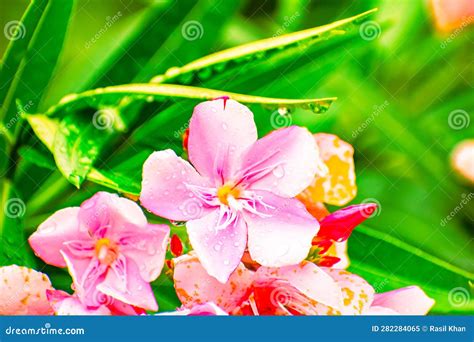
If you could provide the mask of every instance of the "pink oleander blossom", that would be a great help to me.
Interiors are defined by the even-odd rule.
[[[191,244],[208,273],[221,282],[225,282],[238,265],[247,246],[252,258],[262,265],[277,267],[297,263],[305,258],[311,246],[311,241],[318,230],[318,221],[311,216],[300,202],[293,198],[311,184],[315,176],[322,168],[316,143],[311,134],[304,128],[294,126],[277,130],[258,140],[252,112],[246,107],[233,100],[218,99],[202,103],[195,107],[189,126],[188,151],[190,163],[180,158],[171,150],[155,152],[146,160],[143,169],[142,191],[140,197],[142,205],[155,214],[176,221],[187,221],[187,230]]]
[[[360,277],[344,270],[320,267],[308,261],[296,265],[277,268],[261,267],[254,272],[245,268],[244,264],[239,264],[227,283],[221,284],[208,275],[196,257],[188,254],[175,259],[174,277],[176,292],[184,307],[190,308],[201,303],[213,302],[230,314],[237,315],[351,315],[394,314],[425,315],[434,304],[434,300],[430,298],[416,285],[376,295],[373,287]]]
[[[48,276],[42,273],[26,267],[14,265],[6,266],[0,267],[0,315],[53,315],[53,310],[47,299],[46,292],[53,289]]]
[[[139,206],[133,201],[104,192],[99,192],[78,207],[66,208],[58,211],[48,218],[29,239],[30,244],[36,254],[47,263],[59,267],[68,267],[73,280],[77,298],[87,309],[97,309],[107,302],[115,300],[141,308],[154,311],[158,309],[153,292],[149,283],[157,278],[162,269],[169,235],[169,226],[149,224]]]

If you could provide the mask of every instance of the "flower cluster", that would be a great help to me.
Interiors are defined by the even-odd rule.
[[[156,151],[144,163],[140,204],[153,214],[171,221],[185,222],[188,239],[183,242],[175,235],[170,239],[169,225],[149,223],[140,206],[131,200],[104,192],[97,193],[80,206],[59,210],[40,225],[29,241],[37,256],[50,265],[68,268],[73,280],[72,294],[53,289],[47,277],[31,270],[11,266],[0,270],[0,277],[16,283],[0,293],[5,296],[26,281],[24,274],[30,274],[29,281],[35,281],[36,300],[30,303],[20,300],[27,293],[19,293],[0,308],[1,313],[50,314],[137,315],[158,311],[158,306],[150,283],[157,279],[166,263],[167,275],[173,278],[177,296],[183,304],[172,315],[293,315],[426,314],[434,303],[420,288],[414,286],[379,294],[363,279],[344,270],[350,264],[346,253],[347,241],[353,229],[378,209],[374,202],[349,206],[330,213],[325,204],[343,206],[354,198],[356,189],[352,146],[331,134],[311,134],[307,129],[295,126],[279,129],[259,139],[252,112],[240,103],[226,98],[201,103],[195,107],[185,138],[187,160],[177,156],[173,150]],[[169,244],[175,260],[165,260]]]

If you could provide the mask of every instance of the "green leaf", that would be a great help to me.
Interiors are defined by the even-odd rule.
[[[242,45],[212,54],[194,61],[181,67],[175,67],[171,68],[163,75],[158,75],[151,80],[152,83],[158,83],[169,82],[189,84],[196,78],[200,79],[201,81],[212,77],[216,74],[225,71],[229,73],[245,64],[259,60],[268,59],[280,54],[285,54],[288,59],[287,49],[291,49],[291,53],[294,55],[300,54],[314,44],[318,42],[327,40],[333,37],[344,35],[354,26],[376,11],[375,9],[361,14],[326,25],[280,36],[266,39]]]
[[[16,29],[16,34],[12,35],[13,39],[11,39],[9,44],[1,61],[0,68],[0,84],[2,85],[0,88],[0,104],[3,106],[8,91],[14,79],[20,65],[27,52],[28,46],[35,32],[35,30],[42,16],[48,2],[47,0],[42,0],[38,1],[32,1],[25,12],[19,24],[15,27],[14,22],[9,22],[5,28],[6,32],[14,33],[10,30]]]
[[[15,264],[22,266],[35,267],[35,262],[28,244],[23,232],[22,220],[27,210],[25,203],[17,194],[10,183],[7,179],[3,179],[0,183],[0,266]]]
[[[437,301],[431,313],[446,314],[451,314],[455,313],[464,314],[474,311],[474,298],[472,294],[472,285],[474,281],[474,274],[463,270],[416,247],[397,239],[386,233],[379,232],[365,226],[359,226],[352,234],[349,244],[349,255],[351,262],[350,270],[361,276],[374,286],[379,293],[410,285],[418,285],[431,297]],[[462,291],[468,294],[466,301],[463,305],[457,306],[453,298],[453,291]]]
[[[56,0],[50,0],[35,31],[27,50],[15,74],[15,79],[11,85],[2,110],[6,113],[5,120],[6,122],[19,115],[16,108],[16,100],[28,105],[28,112],[34,112],[39,107],[43,94],[51,79],[55,69],[58,58],[62,49],[72,10],[74,1]]]
[[[102,147],[110,143],[121,130],[111,124],[119,122],[117,110],[111,109],[104,109],[91,115],[86,111],[77,111],[66,116],[60,123],[54,139],[53,148],[53,152],[56,164],[63,175],[74,185],[79,188],[94,164],[100,156]]]
[[[162,272],[162,273],[158,279],[151,283],[154,293],[158,303],[160,312],[174,311],[182,305],[178,298],[175,291],[173,282],[170,278],[166,273]]]
[[[39,150],[28,146],[21,146],[18,151],[19,155],[25,160],[40,167],[45,168],[52,170],[56,170],[56,166],[54,160],[50,154],[41,153]]]
[[[56,115],[62,111],[72,111],[90,107],[99,104],[108,105],[115,104],[122,99],[131,97],[139,100],[156,101],[179,98],[201,100],[208,100],[224,96],[227,96],[239,102],[251,104],[260,104],[269,109],[277,109],[283,107],[290,110],[296,108],[308,109],[316,113],[322,113],[328,110],[332,102],[337,99],[333,97],[318,99],[294,99],[272,98],[257,96],[239,94],[217,90],[188,86],[168,84],[127,84],[96,89],[77,94],[72,94],[65,97],[61,100],[59,104],[49,109],[46,114],[50,116]]]

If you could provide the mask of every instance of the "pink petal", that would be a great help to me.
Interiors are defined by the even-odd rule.
[[[260,203],[256,205],[257,212],[261,214],[255,214],[248,212],[244,212],[244,218],[248,228],[248,246],[251,257],[263,266],[275,267],[291,265],[297,264],[306,258],[310,249],[312,240],[318,230],[319,226],[317,220],[308,213],[302,203],[295,199],[283,198],[266,191],[255,191],[256,195],[261,197],[266,206]]]
[[[147,310],[156,311],[158,310],[158,306],[152,290],[150,284],[142,279],[138,267],[133,260],[127,259],[124,272],[126,277],[125,288],[121,275],[111,270],[108,271],[104,281],[97,285],[97,289],[106,295],[130,305],[136,306]]]
[[[342,314],[347,315],[355,315],[364,313],[371,305],[374,297],[374,290],[370,284],[360,277],[343,270],[338,269],[324,268],[325,271],[336,281],[342,292],[343,296],[343,303]]]
[[[231,274],[239,264],[246,247],[247,228],[244,221],[239,217],[232,223],[226,227],[218,227],[219,211],[217,209],[200,219],[187,222],[187,230],[191,244],[203,266],[211,276],[215,277],[220,282],[225,283]]]
[[[236,163],[242,152],[255,142],[257,138],[257,131],[252,112],[245,106],[233,100],[227,100],[224,107],[224,100],[220,99],[211,101],[203,102],[196,106],[190,121],[188,147],[189,159],[201,175],[205,176],[221,185],[222,183],[222,178],[229,179],[236,167]]]
[[[339,287],[330,275],[314,264],[309,262],[304,262],[298,265],[275,268],[260,267],[256,273],[256,282],[263,281],[270,279],[275,279],[284,280],[303,294],[309,298],[321,304],[329,306],[336,309],[340,309],[342,304],[342,296]]]
[[[433,299],[427,296],[421,288],[417,286],[410,286],[383,293],[376,294],[373,303],[374,306],[379,306],[394,310],[401,315],[426,315],[436,302]]]
[[[316,175],[323,166],[319,157],[317,145],[313,137],[307,129],[295,126],[280,129],[271,133],[259,140],[249,148],[242,158],[242,171],[245,174],[239,176],[244,178],[244,183],[249,185],[251,189],[267,190],[277,194],[283,197],[294,197],[310,185]]]
[[[180,221],[186,221],[199,218],[210,212],[186,185],[190,185],[208,187],[209,183],[205,178],[201,177],[189,163],[181,158],[177,157],[174,151],[169,150],[155,152],[148,157],[143,166],[143,173],[142,190],[140,196],[141,204],[150,211],[157,215],[173,220]]]
[[[228,315],[228,313],[224,311],[216,305],[211,302],[209,303],[199,304],[194,306],[190,309],[186,308],[182,308],[172,312],[165,312],[157,315],[183,316],[209,316],[224,315]]]
[[[37,231],[30,236],[29,242],[36,255],[40,257],[44,261],[49,264],[59,267],[65,267],[66,264],[60,252],[60,250],[64,248],[64,243],[73,240],[88,240],[89,238],[86,232],[79,229],[78,217],[79,209],[78,207],[72,207],[59,210],[52,215],[38,227]]]
[[[134,202],[128,199],[120,197],[118,195],[105,192],[98,192],[93,196],[82,203],[79,212],[79,219],[81,226],[87,229],[97,238],[109,237],[116,238],[120,236],[123,229],[129,229],[132,227],[143,227],[147,225],[147,221],[145,216],[139,206]]]
[[[93,308],[89,308],[83,304],[77,296],[72,296],[62,291],[56,290],[54,291],[49,291],[48,298],[51,304],[54,309],[56,315],[72,315],[76,316],[89,315],[111,315],[110,310],[106,306],[102,305],[95,309]]]
[[[183,305],[187,308],[193,308],[195,305],[204,304],[208,302],[213,302],[225,311],[230,313],[245,300],[252,283],[252,272],[247,269],[241,264],[238,265],[236,270],[230,276],[228,282],[224,284],[211,277],[203,267],[196,256],[192,254],[188,254],[175,259],[174,277],[176,293]]]
[[[120,251],[126,256],[134,261],[139,267],[141,276],[146,282],[151,282],[159,276],[163,267],[168,243],[170,230],[169,226],[162,224],[149,224],[143,228],[137,228],[134,230],[129,232],[127,237],[123,237],[120,241]]]
[[[375,315],[379,316],[384,315],[399,315],[397,312],[391,309],[379,306],[371,306],[368,310],[363,313],[363,315]]]
[[[8,266],[0,267],[0,315],[49,315],[53,314],[53,310],[48,301],[46,295],[47,290],[53,290],[49,278],[44,274],[28,268],[15,265]]]
[[[85,305],[97,307],[103,302],[101,293],[100,295],[95,287],[105,279],[105,273],[108,267],[100,264],[96,258],[83,258],[75,255],[68,250],[65,250],[61,252],[67,264],[68,270],[73,280],[74,287],[79,298]]]

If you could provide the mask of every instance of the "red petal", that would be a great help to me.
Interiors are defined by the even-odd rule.
[[[182,137],[183,140],[182,143],[183,148],[187,153],[188,149],[188,144],[189,132],[189,128],[187,128],[183,134]]]
[[[318,266],[327,267],[331,267],[342,259],[332,256],[324,256],[317,262]]]
[[[176,257],[182,255],[183,251],[183,245],[179,237],[175,234],[171,237],[170,246],[170,250],[172,254]]]
[[[320,223],[320,228],[317,237],[324,239],[328,239],[339,242],[347,240],[355,227],[360,224],[373,214],[377,209],[377,204],[372,203],[353,205],[339,210],[324,218]]]

